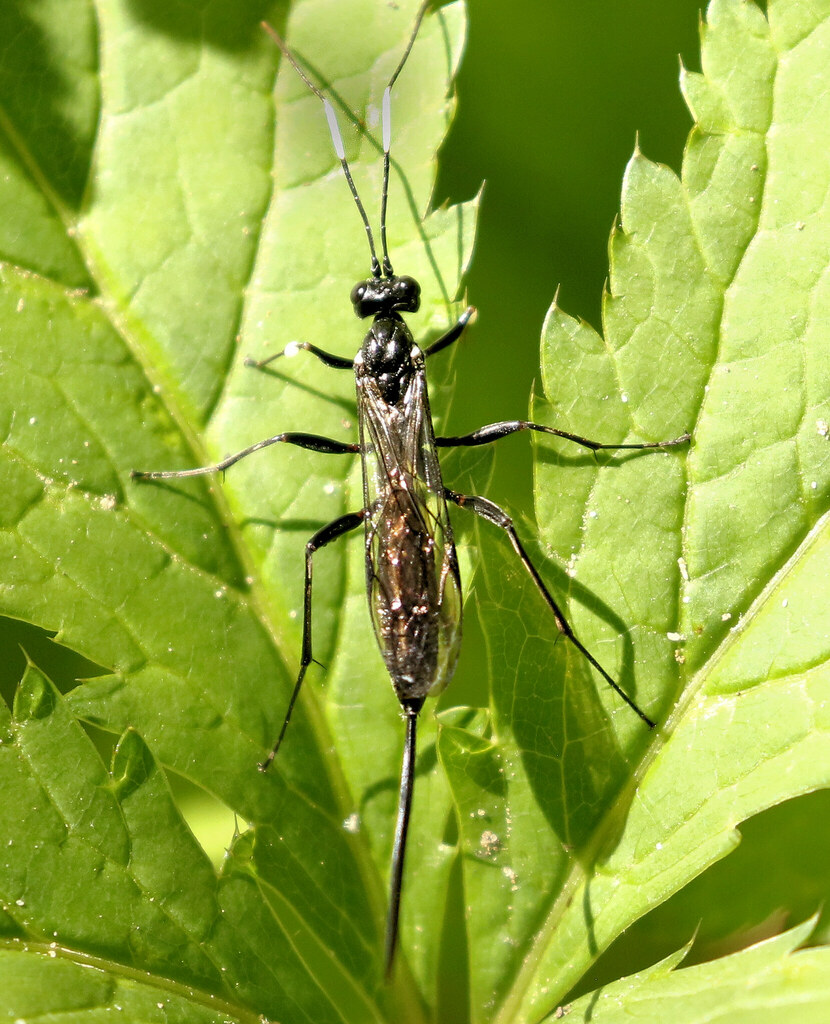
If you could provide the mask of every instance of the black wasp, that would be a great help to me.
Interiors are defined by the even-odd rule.
[[[385,947],[386,972],[390,974],[396,949],[406,843],[413,793],[417,719],[427,696],[447,683],[455,670],[461,635],[462,603],[458,563],[447,502],[466,508],[504,530],[551,611],[556,626],[649,727],[655,724],[578,640],[519,539],[509,514],[484,497],[461,494],[444,486],[437,448],[484,445],[520,431],[531,430],[562,437],[592,450],[662,449],[687,442],[689,434],[664,442],[606,445],[561,430],[522,420],[494,423],[462,436],[436,437],[431,418],[424,361],[457,341],[476,311],[470,306],[444,335],[421,351],[402,315],[419,310],[421,288],[413,278],[394,274],[387,247],[386,218],[390,165],[390,94],[405,64],[431,0],[424,0],[418,11],[407,46],[382,96],[383,175],[380,216],[382,262],[378,260],[372,229],[352,177],[333,106],[300,65],[279,35],[268,24],[262,24],[309,89],[322,101],[335,151],[366,231],[371,258],[371,276],[353,286],[350,299],[357,317],[374,319],[353,361],[328,353],[307,342],[298,345],[330,368],[351,370],[355,377],[360,442],[348,443],[306,433],[282,433],[249,446],[214,465],[182,471],[133,472],[135,478],[179,478],[223,471],[254,452],[279,442],[326,454],[360,454],[363,477],[363,509],[341,516],[316,532],[306,544],[301,666],[276,743],[260,767],[264,772],[278,753],[312,655],[311,614],[313,554],[323,546],[360,526],[364,526],[367,592],[374,631],[407,725],[392,859]],[[260,368],[285,354],[286,349],[264,360],[246,364]]]

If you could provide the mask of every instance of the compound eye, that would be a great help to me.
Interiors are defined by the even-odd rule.
[[[413,312],[417,311],[419,307],[421,290],[420,286],[414,278],[409,277],[405,277],[401,279],[406,289],[406,300],[408,304],[408,308]]]
[[[412,298],[417,299],[420,295],[420,286],[414,278],[406,276],[402,276],[396,283],[396,291],[401,298]]]
[[[351,292],[351,300],[355,314],[362,319],[370,315],[374,312],[372,299],[373,299],[371,283],[367,281],[357,282]]]
[[[391,282],[391,297],[394,303],[393,309],[407,312],[416,312],[420,303],[420,287],[414,279],[403,275]]]

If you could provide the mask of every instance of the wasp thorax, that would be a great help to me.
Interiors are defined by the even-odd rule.
[[[406,393],[415,371],[415,364],[413,360],[413,338],[407,326],[396,312],[388,316],[376,318],[366,336],[361,349],[361,372],[374,378],[385,402],[396,405]]]
[[[361,318],[392,313],[416,312],[420,304],[420,286],[414,278],[406,276],[394,277],[388,278],[370,278],[357,283],[352,290],[351,299],[356,315]]]

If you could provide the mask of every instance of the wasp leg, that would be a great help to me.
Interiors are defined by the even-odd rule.
[[[452,344],[460,338],[464,330],[471,320],[476,312],[475,307],[469,306],[461,315],[453,326],[448,331],[425,350],[424,356],[428,357],[442,350]]]
[[[659,450],[683,444],[691,440],[691,434],[685,433],[674,439],[656,442],[620,444],[609,444],[597,442],[562,430],[523,420],[513,420],[498,422],[484,426],[468,434],[450,437],[439,437],[435,438],[437,447],[477,446],[492,442],[515,433],[530,430],[553,435],[569,440],[594,451],[601,450]]]
[[[504,530],[508,535],[515,551],[553,614],[558,629],[586,658],[625,702],[649,727],[653,728],[655,724],[625,692],[578,639],[563,614],[531,560],[517,534],[511,517],[497,505],[486,498],[461,494],[445,488],[445,498],[461,507],[468,508],[483,518]]]
[[[277,443],[283,442],[325,454],[355,454],[361,450],[357,443],[347,443],[312,434],[290,432],[279,434],[254,444],[227,457],[217,464],[185,470],[157,471],[147,471],[131,470],[130,476],[134,479],[166,479],[196,476],[225,471],[231,466],[257,451]]]
[[[346,514],[333,521],[314,534],[306,544],[303,619],[303,636],[300,668],[277,741],[266,758],[259,766],[260,771],[266,771],[276,756],[283,740],[308,667],[313,660],[312,647],[311,603],[312,597],[312,560],[315,552],[332,541],[358,527],[365,521],[365,511]]]
[[[354,369],[353,359],[344,358],[327,352],[308,342],[291,342],[282,350],[262,360],[256,360],[249,356],[245,358],[244,365],[260,369],[281,357],[291,357],[299,351],[306,351],[312,354],[327,366],[339,369]]]

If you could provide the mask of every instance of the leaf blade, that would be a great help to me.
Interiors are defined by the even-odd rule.
[[[611,237],[611,288],[604,305],[604,339],[553,306],[547,322],[543,354],[546,393],[557,412],[537,401],[533,418],[605,442],[668,439],[697,424],[687,470],[683,453],[593,460],[542,441],[536,445],[537,513],[542,534],[558,557],[558,578],[575,599],[568,614],[578,636],[645,709],[667,708],[668,721],[651,741],[613,693],[602,688],[593,707],[595,685],[574,655],[561,694],[551,684],[563,671],[539,646],[552,624],[498,561],[489,578],[492,608],[508,619],[486,624],[497,667],[491,693],[496,738],[509,776],[514,758],[528,772],[537,834],[549,833],[549,857],[536,866],[547,887],[535,903],[546,915],[535,935],[526,934],[522,967],[475,978],[474,1019],[488,1019],[492,1000],[501,1005],[496,1020],[534,1020],[555,1006],[603,949],[632,921],[735,846],[737,822],[776,802],[828,783],[820,713],[829,650],[826,631],[809,605],[823,581],[827,459],[811,411],[826,400],[812,324],[825,318],[821,273],[826,264],[826,212],[814,199],[826,193],[826,165],[810,160],[807,134],[826,137],[826,13],[806,12],[801,32],[795,7],[781,0],[767,22],[756,6],[718,0],[710,5],[704,37],[704,76],[683,76],[698,122],[689,140],[681,179],[635,152],[625,176],[621,226]],[[470,931],[473,959],[484,956],[489,931],[474,920],[484,897],[474,902]],[[782,52],[775,27],[785,22],[797,52]],[[523,798],[507,784],[507,810]],[[463,793],[463,782],[449,767],[454,792]],[[808,292],[813,316],[803,317]]]

